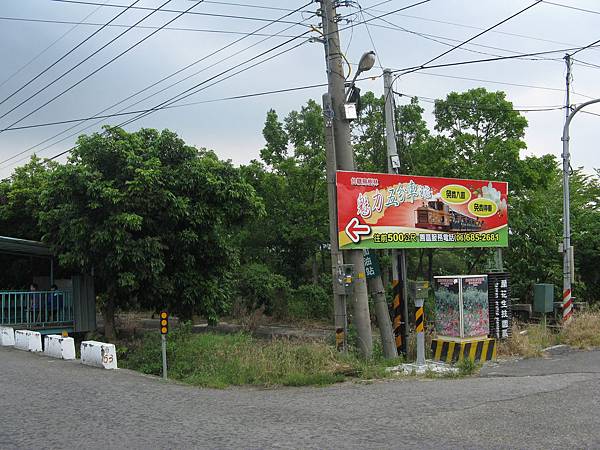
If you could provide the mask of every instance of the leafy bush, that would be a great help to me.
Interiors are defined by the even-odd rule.
[[[327,293],[325,289],[318,285],[310,284],[298,287],[293,293],[288,305],[288,313],[291,317],[301,319],[321,319],[330,318],[332,314],[332,305],[331,296]]]
[[[239,294],[246,309],[251,312],[263,307],[266,314],[280,316],[285,315],[287,299],[291,288],[289,282],[284,276],[274,273],[268,266],[258,263],[251,263],[241,268],[238,289]]]

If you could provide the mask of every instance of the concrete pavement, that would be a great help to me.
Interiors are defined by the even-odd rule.
[[[571,352],[548,359],[523,361],[485,368],[481,377],[453,380],[410,380],[375,382],[370,384],[347,383],[325,388],[292,388],[270,389],[235,388],[224,390],[201,389],[162,381],[125,370],[107,371],[0,347],[0,449],[47,448],[126,448],[130,449],[177,448],[416,448],[600,448],[600,352]]]

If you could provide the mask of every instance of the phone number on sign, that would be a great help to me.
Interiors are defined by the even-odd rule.
[[[466,233],[462,234],[456,234],[455,237],[457,242],[496,242],[500,240],[500,237],[498,233]]]
[[[497,242],[501,239],[498,233],[414,233],[373,233],[373,239],[374,243],[403,242],[483,242]]]

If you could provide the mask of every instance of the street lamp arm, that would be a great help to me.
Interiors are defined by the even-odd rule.
[[[568,129],[570,125],[571,121],[576,113],[587,106],[600,102],[600,98],[598,99],[594,99],[583,103],[578,106],[572,110],[565,122],[564,128],[563,131],[563,138],[567,136],[568,136]]]

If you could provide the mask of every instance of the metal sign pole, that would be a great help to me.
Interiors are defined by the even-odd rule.
[[[167,381],[167,364],[166,343],[166,335],[162,333],[161,337],[162,351],[162,355],[163,375],[163,379]]]

